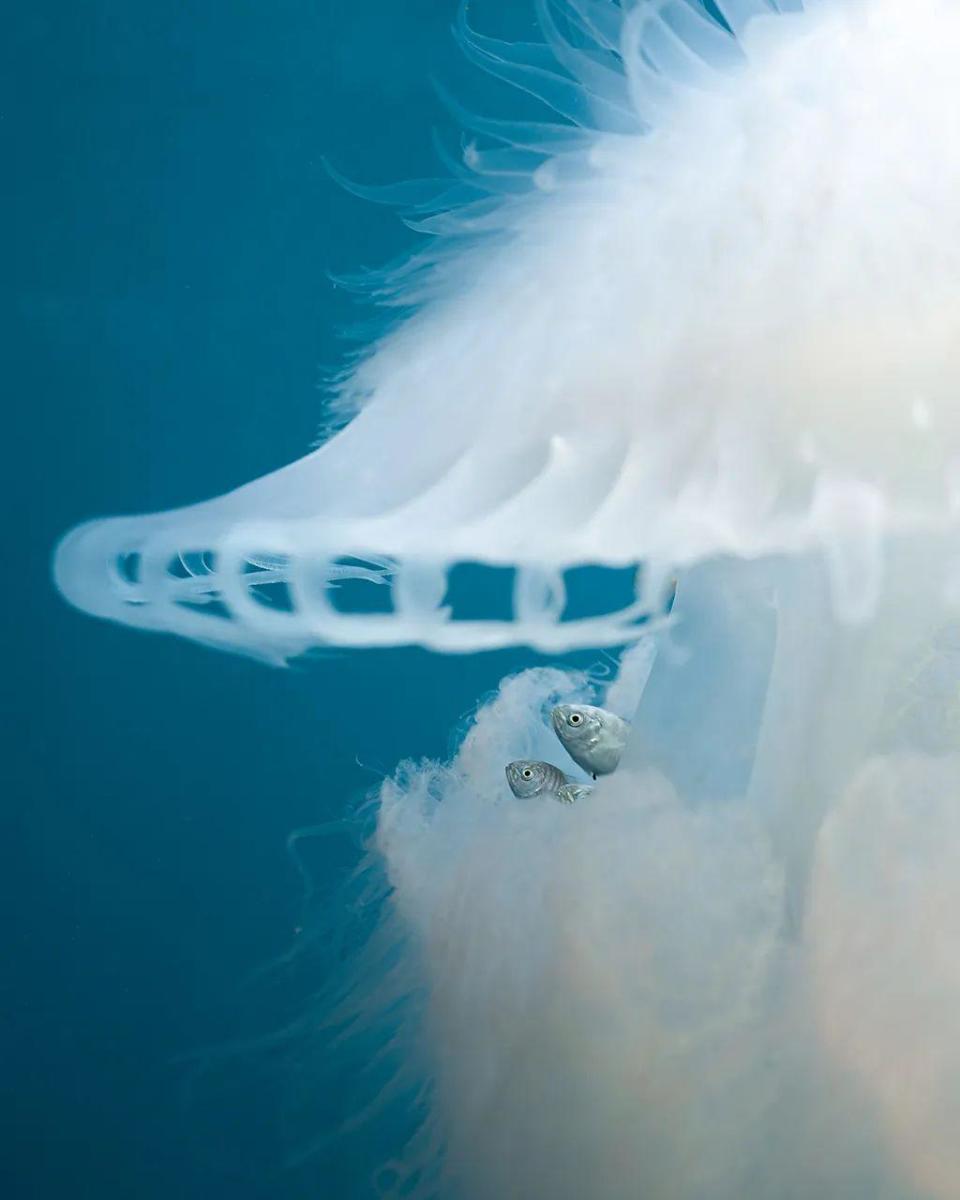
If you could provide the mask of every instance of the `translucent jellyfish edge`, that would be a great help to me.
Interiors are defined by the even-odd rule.
[[[541,565],[507,561],[477,562],[478,566],[508,567],[514,573],[510,614],[504,619],[459,619],[448,601],[450,573],[459,562],[428,562],[416,557],[389,560],[379,553],[350,550],[351,568],[343,565],[345,551],[298,547],[278,541],[276,526],[260,531],[249,525],[207,543],[196,537],[185,550],[181,530],[158,531],[144,538],[141,521],[123,518],[91,522],[70,532],[56,548],[53,565],[54,582],[66,599],[83,612],[137,628],[177,634],[205,644],[247,653],[272,661],[283,661],[322,646],[378,647],[416,645],[451,654],[521,645],[553,653],[579,648],[621,645],[647,635],[670,619],[664,578],[636,565],[632,602],[589,616],[564,619],[567,595],[565,573],[591,564]],[[371,589],[381,583],[392,612],[343,612],[334,605],[334,593],[345,576]]]

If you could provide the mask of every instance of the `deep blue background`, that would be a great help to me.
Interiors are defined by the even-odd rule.
[[[225,1116],[214,1135],[184,1100],[180,1054],[246,1031],[244,978],[290,944],[300,886],[283,847],[289,829],[341,811],[374,777],[356,759],[386,772],[404,755],[444,754],[456,720],[525,655],[489,655],[456,661],[413,651],[341,654],[279,672],[174,640],[99,623],[66,608],[49,584],[49,552],[61,532],[90,515],[168,508],[220,492],[295,458],[310,446],[323,419],[320,380],[346,353],[338,332],[359,317],[354,302],[325,275],[385,261],[413,241],[394,215],[343,193],[324,174],[322,155],[359,181],[388,181],[434,172],[430,125],[452,128],[428,82],[433,72],[470,100],[473,84],[448,32],[456,0],[282,0],[144,4],[133,0],[37,0],[5,15],[2,64],[4,413],[6,420],[5,765],[2,890],[3,913],[0,1197],[152,1200],[299,1195],[305,1178],[275,1173],[280,1143],[274,1096],[252,1089],[244,1119]],[[353,861],[347,843],[331,843],[326,869],[333,884]],[[508,0],[482,5],[494,28],[526,7]],[[312,1195],[343,1195],[335,1174]],[[255,1023],[271,1022],[261,1003]]]

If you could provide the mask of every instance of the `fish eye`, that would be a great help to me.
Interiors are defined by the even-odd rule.
[[[569,718],[569,724],[576,726],[582,723],[583,718],[581,714],[577,713],[572,713]]]
[[[531,779],[533,775],[532,769],[528,768],[524,768],[522,772],[522,777],[525,779]]]

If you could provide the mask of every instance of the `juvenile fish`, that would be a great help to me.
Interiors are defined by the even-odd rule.
[[[517,797],[523,799],[541,795],[551,796],[560,803],[571,804],[589,793],[592,789],[571,779],[556,767],[546,762],[527,760],[518,760],[508,764],[505,769],[507,780],[513,794]]]
[[[559,739],[574,762],[595,779],[598,775],[609,774],[615,770],[623,753],[630,731],[630,724],[613,713],[595,706],[571,704],[555,706],[551,714],[552,725]]]

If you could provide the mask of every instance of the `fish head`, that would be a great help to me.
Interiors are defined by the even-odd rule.
[[[602,729],[602,714],[591,705],[563,704],[552,708],[551,719],[554,730],[562,744],[567,748],[590,745],[595,741]]]
[[[511,761],[506,767],[505,771],[508,783],[514,795],[519,798],[527,798],[538,795],[544,789],[546,778],[545,764],[536,761],[526,760]]]

